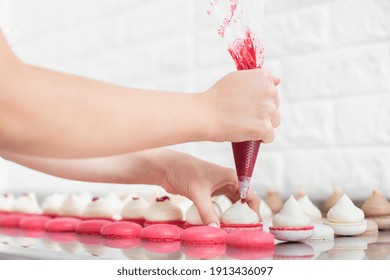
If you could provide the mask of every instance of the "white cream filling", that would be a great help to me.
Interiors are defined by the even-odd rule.
[[[193,225],[203,225],[203,223],[201,219],[197,208],[195,205],[196,204],[192,204],[187,211],[185,217],[187,223]],[[213,206],[219,218],[221,215],[221,210],[217,203],[214,200],[213,205]]]
[[[87,203],[86,204],[86,199],[79,196],[75,194],[69,194],[65,199],[61,205],[59,212],[61,216],[69,216],[80,217],[82,214],[84,210]]]
[[[9,211],[13,210],[15,203],[15,198],[13,194],[0,194],[0,211]]]
[[[310,220],[319,220],[322,218],[322,214],[320,210],[315,206],[309,198],[308,195],[303,195],[305,196],[301,197],[298,201],[300,205],[306,214],[307,215],[312,219]]]
[[[278,227],[302,227],[310,225],[311,221],[310,217],[308,217],[300,205],[292,195],[285,203],[279,213],[275,215],[272,221],[273,226]]]
[[[140,197],[140,198],[134,200],[134,199],[129,200],[124,206],[121,212],[121,214],[122,218],[133,219],[144,219],[144,215],[149,206],[149,204],[144,198]]]
[[[150,221],[182,221],[183,219],[183,214],[180,208],[168,200],[164,200],[166,201],[157,201],[150,205],[146,211],[144,217],[145,215],[145,220]]]
[[[60,211],[61,204],[62,204],[64,200],[64,196],[61,194],[57,193],[47,197],[42,204],[42,207],[43,213],[51,215],[58,215]]]
[[[333,207],[329,210],[327,214],[327,218],[329,222],[338,223],[351,223],[362,222],[364,219],[364,212],[353,204],[353,203],[350,199],[345,193]]]
[[[103,198],[99,198],[91,201],[85,208],[82,215],[83,217],[92,218],[106,218],[113,219],[116,213],[116,210],[114,206],[107,200]]]
[[[29,192],[31,193],[21,195],[16,199],[14,207],[14,211],[17,212],[29,214],[41,214],[42,212],[39,205],[35,195],[35,193]]]
[[[256,212],[251,209],[248,205],[247,203],[243,203],[239,200],[235,203],[221,215],[221,222],[225,224],[255,224],[259,223],[259,218],[256,213]]]
[[[261,199],[260,204],[260,214],[263,219],[267,219],[272,217],[273,215],[273,213],[271,209],[265,201]]]

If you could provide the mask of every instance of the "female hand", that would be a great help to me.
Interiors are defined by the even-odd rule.
[[[227,196],[233,203],[240,199],[237,177],[235,170],[204,161],[186,154],[165,150],[164,154],[161,153],[158,159],[162,172],[162,180],[160,184],[166,191],[172,194],[180,194],[192,200],[198,209],[201,219],[205,225],[219,226],[219,219],[212,204],[212,196],[223,194]],[[254,192],[250,190],[247,196],[247,203],[260,217],[259,212],[260,199]]]
[[[274,128],[280,125],[279,104],[278,92],[276,87],[280,82],[280,80],[270,75],[267,71],[259,69],[232,72],[227,75],[206,92],[204,97],[207,101],[209,107],[212,138],[216,141],[221,141],[240,142],[250,140],[261,140],[265,143],[273,142],[274,136]]]

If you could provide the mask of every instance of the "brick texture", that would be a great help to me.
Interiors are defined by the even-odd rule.
[[[362,199],[368,196],[373,188],[378,187],[390,198],[390,16],[390,1],[383,0],[266,0],[265,37],[266,67],[282,79],[280,90],[282,121],[273,144],[262,145],[253,180],[253,188],[263,196],[269,187],[279,190],[285,198],[299,190],[304,190],[315,199],[324,199],[331,193],[334,186],[339,185],[354,199]],[[225,74],[236,69],[217,34],[214,19],[206,15],[209,0],[147,0],[85,0],[81,1],[39,0],[13,0],[14,6],[13,23],[23,36],[13,45],[15,51],[24,61],[41,66],[128,86],[189,92],[204,91]],[[58,179],[11,164],[8,167],[8,180],[0,179],[0,184],[17,192],[32,189],[41,192],[66,191],[83,188],[94,192],[104,192],[106,188],[96,188],[95,184],[85,184]],[[171,147],[225,166],[234,166],[229,143],[191,143]]]

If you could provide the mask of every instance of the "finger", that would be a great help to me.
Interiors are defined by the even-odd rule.
[[[263,143],[270,143],[274,140],[275,136],[274,129],[272,128],[268,129],[267,129],[263,135],[261,140],[262,140]]]
[[[258,194],[251,189],[250,189],[247,195],[246,200],[247,203],[250,208],[255,211],[258,216],[261,222],[262,219],[260,213],[260,197],[257,195]]]
[[[202,193],[204,194],[200,193],[193,199],[193,201],[198,210],[201,219],[204,225],[219,227],[220,227],[219,218],[213,206],[210,194]]]
[[[276,87],[277,86],[280,84],[281,80],[278,78],[273,76],[273,81]]]
[[[281,122],[281,119],[279,111],[277,111],[274,115],[271,120],[273,128],[275,128],[279,126]]]
[[[278,94],[275,96],[275,105],[278,110],[279,108],[280,102]]]

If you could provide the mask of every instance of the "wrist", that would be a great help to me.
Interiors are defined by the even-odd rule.
[[[218,133],[216,133],[218,130],[217,117],[216,110],[217,110],[212,93],[209,91],[204,92],[192,95],[194,100],[196,111],[195,115],[198,116],[197,121],[197,126],[200,134],[198,139],[201,141],[214,141],[212,142],[218,141]]]
[[[145,169],[145,173],[148,184],[161,186],[165,178],[167,173],[167,169],[169,165],[169,157],[172,152],[168,150],[160,148],[161,149],[153,149],[141,152],[143,154],[142,158],[141,165],[144,165]]]

